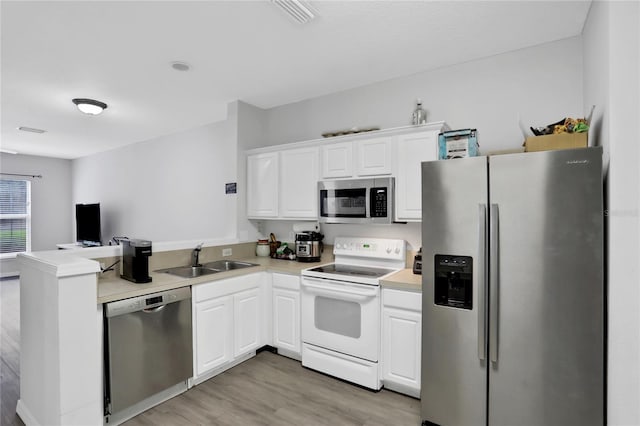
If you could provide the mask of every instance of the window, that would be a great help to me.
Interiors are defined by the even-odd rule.
[[[31,231],[30,227],[31,223],[30,210],[30,181],[24,180],[8,180],[2,179],[0,182],[0,255],[2,258],[6,254],[22,252],[31,250]]]

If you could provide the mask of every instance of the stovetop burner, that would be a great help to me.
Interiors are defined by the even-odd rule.
[[[331,274],[343,275],[356,277],[375,278],[379,278],[383,276],[396,271],[396,269],[367,267],[342,264],[334,264],[323,265],[310,269],[310,271]]]
[[[405,267],[406,261],[406,254],[405,241],[401,240],[369,238],[365,237],[335,237],[333,252],[335,257],[334,263],[326,264],[303,270],[301,276],[359,284],[373,285],[378,286],[380,279]]]

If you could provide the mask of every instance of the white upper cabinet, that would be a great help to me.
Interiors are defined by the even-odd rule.
[[[318,212],[317,180],[356,178],[360,177],[395,176],[395,220],[401,222],[418,222],[422,220],[421,163],[438,159],[438,133],[449,129],[445,122],[435,122],[424,125],[385,130],[378,133],[368,133],[316,140],[253,150],[247,153],[247,216],[251,219],[291,219],[316,220]]]
[[[317,147],[308,147],[253,154],[247,155],[247,216],[251,218],[272,219],[317,219],[317,189],[319,156]]]
[[[324,179],[335,178],[347,178],[365,176],[390,175],[392,171],[391,158],[392,160],[393,137],[382,137],[378,138],[338,143],[324,145],[321,147],[322,159],[321,177]]]
[[[397,136],[397,141],[395,145],[396,162],[397,166],[395,174],[396,182],[395,217],[397,221],[417,222],[422,220],[421,215],[422,211],[421,174],[421,162],[438,160],[438,135],[446,126],[443,122],[440,126],[434,126],[431,130],[417,133],[407,134]]]
[[[247,217],[274,218],[278,217],[278,185],[279,163],[279,156],[278,151],[251,155],[247,156]]]
[[[353,176],[353,142],[345,142],[321,146],[322,160],[322,178],[344,178]]]
[[[394,137],[385,137],[355,142],[356,152],[356,172],[358,176],[365,176],[388,175],[392,174],[392,166],[391,162]]]
[[[318,167],[319,159],[317,147],[284,150],[280,152],[281,165],[279,198],[280,216],[284,218],[305,218],[316,219],[318,206],[317,195]]]

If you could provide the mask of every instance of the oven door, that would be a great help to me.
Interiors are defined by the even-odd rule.
[[[380,326],[380,286],[366,285],[302,276],[302,338],[303,342],[364,359],[374,362],[378,362]]]

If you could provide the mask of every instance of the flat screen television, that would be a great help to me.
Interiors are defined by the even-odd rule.
[[[101,246],[101,232],[100,209],[100,203],[95,203],[93,204],[76,204],[76,241],[86,246]]]

